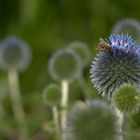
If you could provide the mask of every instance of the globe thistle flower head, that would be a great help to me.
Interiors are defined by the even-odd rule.
[[[119,35],[120,34],[114,35],[116,34],[112,35],[109,37],[108,38],[106,41],[109,43],[112,48],[112,50],[121,49],[125,49],[125,50],[129,48],[132,48],[133,47],[135,43],[132,37],[127,34],[123,34]]]
[[[88,46],[84,43],[79,41],[75,41],[75,42],[70,43],[69,47],[68,45],[69,49],[72,49],[76,54],[77,52],[77,54],[80,58],[82,60],[83,66],[86,66],[88,64],[90,57],[90,52]]]
[[[138,112],[140,107],[140,93],[137,88],[133,85],[128,84],[125,84],[121,85],[118,89],[117,88],[114,92],[111,100],[114,107],[121,111],[124,115],[132,115]]]
[[[111,107],[107,104],[106,103],[99,100],[94,100],[96,101],[88,101],[85,103],[80,102],[74,106],[70,113],[68,115],[66,126],[64,134],[64,140],[92,140],[90,139],[99,140],[103,139],[106,140],[117,140],[117,136],[118,126],[116,125],[117,123],[117,118],[115,113]]]
[[[61,81],[65,80],[70,81],[78,77],[79,77],[79,76],[81,72],[81,64],[82,66],[80,58],[78,57],[76,53],[71,50],[63,49],[61,49],[55,53],[54,54],[51,58],[49,62],[49,72],[52,78],[56,80]]]
[[[20,70],[24,70],[29,64],[31,60],[31,49],[30,51],[29,47],[26,42],[16,37],[11,37],[7,38],[0,43],[0,67],[3,69],[10,69],[12,68]]]
[[[56,84],[51,84],[47,86],[44,90],[42,95],[43,99],[43,101],[44,103],[49,105],[52,106],[56,106],[60,104],[61,96],[61,91],[60,87]]]
[[[99,48],[104,48],[104,50],[99,52],[97,55],[97,56],[93,62],[92,63],[90,71],[91,75],[91,79],[95,88],[99,91],[98,92],[110,99],[114,90],[124,83],[128,83],[138,85],[140,84],[140,50],[138,46],[137,45],[136,46],[132,37],[127,35],[122,34],[120,35],[111,35],[111,36],[104,40],[107,44],[107,46],[105,43],[102,45],[101,46],[99,42]],[[110,47],[111,47],[110,51],[106,50],[106,46]]]

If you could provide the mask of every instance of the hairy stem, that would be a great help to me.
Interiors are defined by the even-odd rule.
[[[123,117],[124,117],[123,113],[122,113],[118,110],[116,108],[116,112],[119,120],[119,140],[123,140]]]
[[[56,106],[53,106],[52,109],[53,115],[53,119],[55,127],[56,137],[56,139],[61,140],[60,136],[61,138],[61,136],[59,124],[59,115],[58,110]]]
[[[61,113],[61,124],[62,132],[65,128],[67,114],[68,98],[68,88],[69,84],[68,81],[64,80],[63,80],[61,84],[62,89],[61,87],[62,91],[61,104],[61,110],[62,108]]]
[[[19,134],[19,140],[29,140],[29,138],[26,124],[24,111],[22,106],[21,99],[20,90],[19,88],[18,73],[16,69],[10,69],[8,72],[8,76],[9,84],[10,94],[12,105],[14,115],[16,120],[18,124]]]

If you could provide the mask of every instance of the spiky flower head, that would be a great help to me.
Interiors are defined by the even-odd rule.
[[[56,106],[59,105],[61,98],[61,91],[60,87],[56,84],[51,84],[49,85],[45,88],[43,92],[43,96],[41,97],[43,97],[43,101],[44,103],[52,106]]]
[[[138,112],[140,107],[140,93],[137,88],[133,85],[128,84],[124,84],[122,85],[114,91],[111,101],[112,101],[113,106],[123,113],[125,115],[132,115]]]
[[[60,81],[66,80],[68,81],[72,80],[76,78],[80,75],[81,71],[81,61],[79,57],[78,57],[76,53],[71,50],[64,49],[60,49],[60,50],[55,53],[54,53],[49,62],[49,72],[53,79]]]
[[[69,48],[76,52],[81,59],[84,67],[85,66],[88,64],[90,57],[90,52],[87,44],[83,42],[79,41],[75,41],[71,43],[68,45]]]
[[[97,55],[97,56],[92,63],[90,71],[91,75],[91,78],[94,86],[98,91],[98,92],[110,99],[114,90],[124,83],[128,83],[138,85],[140,84],[140,46],[135,45],[133,38],[127,34],[123,34],[119,35],[112,35],[103,41],[103,38],[99,44],[99,49],[104,51],[100,51]]]
[[[16,37],[9,37],[7,38],[0,43],[0,67],[3,69],[12,69],[12,68],[20,70],[24,70],[30,63],[32,55],[31,56],[31,51],[29,47],[26,42]]]
[[[101,139],[108,140],[117,140],[116,133],[118,131],[117,122],[117,118],[115,113],[111,107],[106,103],[102,101],[98,100],[92,101],[90,100],[85,103],[79,102],[81,103],[76,104],[68,115],[68,119],[67,120],[64,138],[64,140],[92,140],[90,139],[99,140],[103,140]]]

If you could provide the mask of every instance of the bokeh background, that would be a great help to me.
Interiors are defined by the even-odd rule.
[[[23,39],[28,42],[32,50],[33,57],[32,62],[28,69],[20,74],[20,83],[22,95],[22,99],[27,116],[27,120],[29,129],[31,135],[34,140],[44,138],[52,139],[52,135],[47,132],[42,130],[43,123],[51,118],[51,113],[49,113],[49,106],[48,108],[43,104],[42,99],[42,91],[49,83],[54,82],[49,75],[48,70],[48,61],[51,55],[60,48],[63,48],[73,41],[77,40],[85,42],[89,47],[91,54],[91,61],[94,57],[97,52],[96,48],[100,37],[107,37],[110,33],[112,29],[116,22],[124,18],[134,18],[138,20],[140,19],[140,1],[138,0],[79,0],[0,0],[0,38],[2,41],[5,37],[13,35],[17,36]],[[7,72],[3,71],[0,71],[0,98],[2,104],[4,108],[4,115],[0,119],[0,139],[2,140],[11,139],[16,137],[16,124],[12,114],[11,103],[8,94]],[[71,85],[71,93],[70,102],[76,101],[78,99],[82,99],[82,91],[78,84],[76,86],[74,82]],[[97,94],[90,81],[89,74],[90,62],[84,70],[84,76],[86,81],[86,85],[91,95],[97,97]]]

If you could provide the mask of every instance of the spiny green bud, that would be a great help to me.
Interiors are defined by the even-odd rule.
[[[116,108],[122,112],[123,114],[128,115],[132,115],[139,111],[140,103],[140,93],[137,88],[133,85],[128,84],[124,84],[122,85],[117,89],[114,91],[112,98],[112,103],[114,106]]]
[[[48,105],[54,106],[55,104],[55,106],[59,105],[61,97],[61,90],[59,86],[55,84],[51,84],[49,85],[44,89],[43,94],[43,100],[45,104],[50,104]]]
[[[81,103],[76,104],[68,115],[67,124],[66,122],[66,127],[65,131],[64,140],[100,140],[117,140],[116,134],[117,130],[117,118],[115,113],[111,107],[106,103],[98,100],[92,101],[90,100],[85,103],[79,102]]]
[[[81,61],[79,57],[78,57],[76,53],[70,50],[64,49],[62,49],[60,50],[55,53],[54,54],[51,58],[49,62],[49,72],[53,79],[61,81],[64,80],[68,80],[66,81],[72,80],[76,78],[80,75],[81,71]]]

